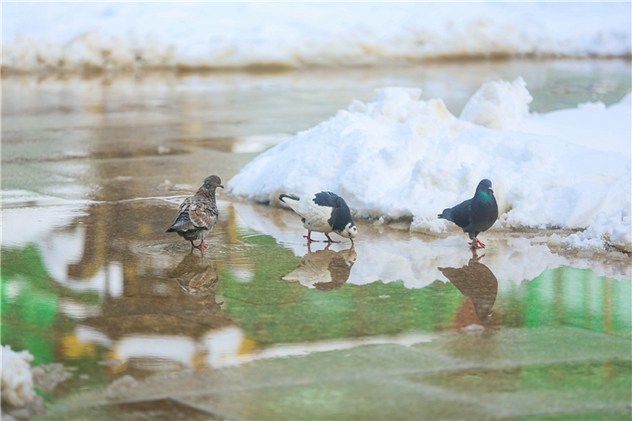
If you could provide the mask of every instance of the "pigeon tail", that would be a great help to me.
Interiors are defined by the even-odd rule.
[[[299,204],[300,198],[299,196],[291,194],[282,194],[278,197],[280,201],[286,204],[296,212],[298,213],[297,208]]]
[[[300,200],[300,197],[296,195],[290,194],[282,194],[279,196],[279,200],[285,203],[288,203],[283,199],[288,199],[296,201]]]
[[[438,214],[438,218],[441,219],[452,220],[451,211],[450,207],[446,209],[445,208],[441,214]]]
[[[167,232],[178,232],[185,231],[191,229],[190,224],[190,217],[189,219],[187,212],[186,214],[185,212],[180,214],[176,220],[166,231]]]

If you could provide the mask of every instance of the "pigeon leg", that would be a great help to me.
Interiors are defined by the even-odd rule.
[[[190,240],[192,247],[192,249],[198,249],[202,251],[202,252],[208,247],[203,240],[197,245],[194,244],[193,240]]]
[[[477,249],[473,247],[471,247],[472,257],[470,260],[470,264],[472,262],[477,262],[485,256],[485,254],[479,256],[477,253]]]
[[[327,238],[327,241],[329,244],[334,243],[338,243],[338,241],[335,241],[330,238],[328,234],[329,233],[324,233]]]
[[[307,239],[309,245],[311,242],[315,242],[317,240],[313,240],[311,237],[311,230],[308,230],[308,234],[303,236],[303,237]]]

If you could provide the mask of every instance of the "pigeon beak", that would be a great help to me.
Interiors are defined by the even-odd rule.
[[[217,186],[220,187],[224,189],[224,186],[220,184],[220,185]]]
[[[489,190],[490,192],[494,193],[493,189],[490,187]]]

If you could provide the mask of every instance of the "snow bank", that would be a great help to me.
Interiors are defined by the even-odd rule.
[[[3,34],[2,67],[21,71],[98,69],[171,68],[229,68],[255,66],[308,67],[313,66],[372,65],[387,62],[404,62],[430,58],[508,56],[537,56],[594,57],[631,56],[630,3],[476,3],[472,4],[412,3],[201,3],[172,4],[168,3],[13,3],[3,4]]]
[[[2,398],[2,402],[17,407],[25,406],[34,400],[36,396],[33,386],[33,378],[30,367],[33,357],[28,351],[15,352],[9,346],[5,345],[2,349],[1,384]]]
[[[482,86],[465,107],[461,119],[452,115],[440,99],[420,100],[421,90],[406,88],[387,88],[379,91],[374,102],[366,103],[354,101],[348,110],[341,110],[333,117],[264,152],[242,169],[227,185],[229,192],[260,202],[275,202],[280,191],[299,193],[321,189],[332,190],[342,195],[358,216],[367,218],[412,219],[411,229],[436,233],[446,230],[446,222],[435,217],[442,209],[471,197],[479,180],[486,177],[492,180],[500,209],[499,225],[512,228],[558,228],[585,229],[580,239],[568,242],[569,246],[595,246],[588,240],[597,239],[601,248],[604,241],[623,250],[632,251],[630,235],[630,95],[609,108],[599,104],[541,115],[528,114],[528,105],[531,99],[523,79],[512,82],[490,82]]]

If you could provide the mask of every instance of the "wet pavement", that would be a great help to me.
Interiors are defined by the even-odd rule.
[[[463,234],[456,230],[439,237],[429,237],[400,228],[359,221],[360,236],[352,249],[346,241],[327,247],[321,242],[307,248],[299,221],[290,211],[248,203],[219,191],[220,219],[204,256],[179,237],[166,231],[181,200],[195,190],[204,177],[215,172],[226,181],[262,149],[322,120],[355,98],[370,99],[373,87],[389,84],[426,84],[456,108],[480,85],[479,80],[441,92],[450,83],[440,74],[458,71],[449,64],[435,69],[402,69],[370,75],[358,70],[351,84],[340,74],[222,74],[89,80],[12,78],[3,80],[2,166],[2,343],[34,354],[36,364],[62,363],[70,377],[43,395],[48,410],[42,419],[201,419],[630,419],[632,328],[630,256],[615,252],[587,255],[559,249],[548,232],[509,232],[494,228],[484,235],[489,248],[472,257]],[[608,62],[571,66],[553,62],[544,81],[541,69],[523,63],[523,71],[541,77],[534,87],[569,105],[593,98],[618,100],[629,86],[629,68]],[[507,79],[520,70],[519,62],[494,66]]]

